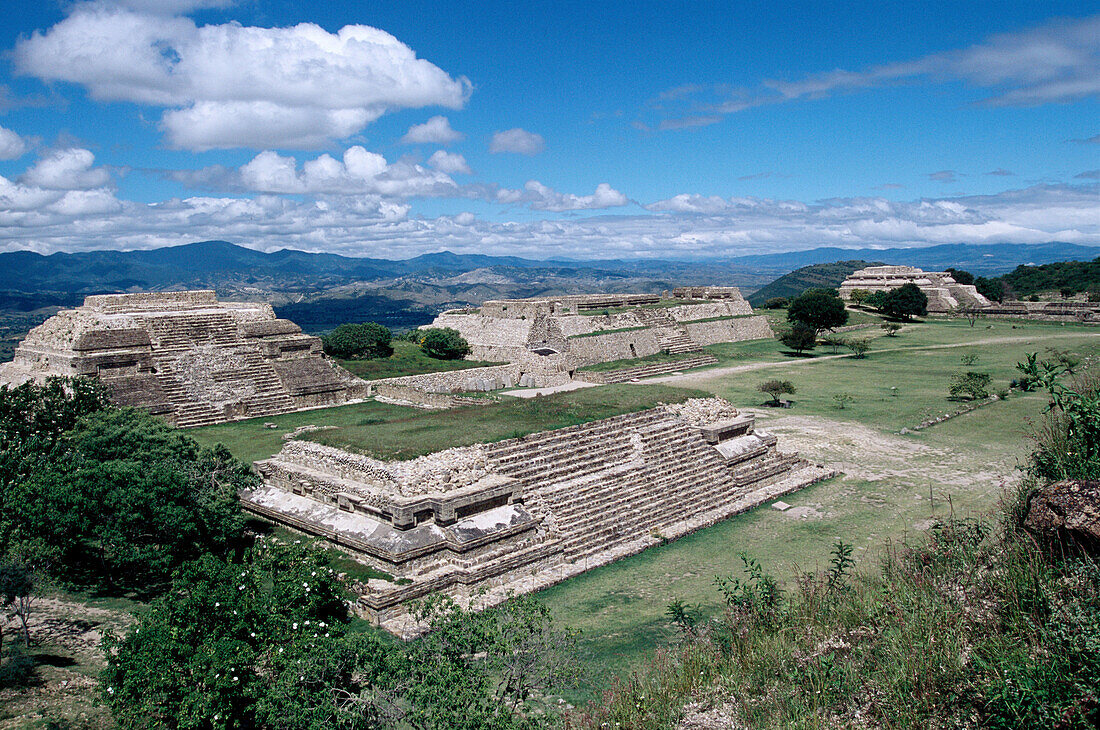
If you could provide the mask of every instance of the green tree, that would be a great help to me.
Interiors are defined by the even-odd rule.
[[[956,283],[963,285],[973,285],[975,281],[974,275],[967,271],[953,268],[947,268],[945,271],[954,279]]]
[[[861,308],[872,294],[871,291],[864,289],[853,289],[849,294],[849,298],[857,307]]]
[[[0,610],[10,611],[18,618],[24,646],[29,646],[31,641],[29,626],[30,613],[35,587],[33,570],[26,564],[11,560],[1,560],[0,565]],[[3,625],[0,622],[0,655],[1,657],[4,642]]]
[[[832,290],[818,289],[810,289],[799,295],[790,305],[788,309],[787,318],[791,323],[800,323],[814,330],[815,334],[824,329],[834,329],[847,323],[849,315],[842,300]]]
[[[771,404],[775,406],[781,405],[780,397],[784,394],[794,394],[796,391],[795,386],[789,381],[774,379],[765,381],[757,386],[757,390],[768,395],[772,398]]]
[[[780,332],[777,337],[781,343],[790,348],[799,354],[807,350],[813,349],[816,345],[816,331],[812,328],[800,322],[795,322],[794,324]]]
[[[438,359],[450,360],[464,358],[470,351],[470,346],[457,330],[450,328],[428,328],[419,330],[419,345],[422,351],[429,356]]]
[[[914,316],[922,316],[927,313],[927,297],[919,287],[912,283],[908,283],[886,292],[878,309],[887,316],[906,319],[910,319]]]
[[[837,354],[839,348],[848,346],[848,338],[842,335],[836,334],[825,334],[820,338],[820,342],[825,345],[830,347],[833,354]]]
[[[764,308],[769,309],[781,309],[787,307],[790,301],[785,297],[771,297],[764,304]]]
[[[885,332],[888,337],[895,337],[902,328],[900,324],[892,322],[886,322],[881,325],[881,327]]]
[[[847,346],[852,352],[856,359],[861,359],[865,358],[866,354],[870,349],[870,345],[871,343],[869,338],[854,338],[847,342]]]
[[[339,325],[323,338],[324,351],[332,357],[344,359],[372,359],[389,357],[393,352],[391,331],[380,324],[370,322],[357,324],[349,323]]]
[[[992,301],[1001,302],[1005,297],[1005,284],[1000,278],[988,278],[979,276],[975,279],[974,284],[978,292],[986,298]]]

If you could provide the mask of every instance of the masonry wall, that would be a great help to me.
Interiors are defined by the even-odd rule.
[[[774,335],[764,315],[757,315],[724,320],[694,323],[685,323],[684,327],[691,338],[703,346],[724,342],[758,339],[771,339]]]
[[[486,390],[478,386],[479,382],[500,383],[495,389],[514,386],[518,381],[522,369],[518,364],[502,365],[391,378],[371,381],[371,385],[376,389],[386,386],[398,388],[409,388],[431,393],[450,393]]]
[[[643,357],[656,354],[661,350],[656,334],[651,330],[636,330],[632,331],[602,334],[583,337],[575,337],[569,340],[570,352],[583,364]]]

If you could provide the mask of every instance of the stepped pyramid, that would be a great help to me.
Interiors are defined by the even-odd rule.
[[[277,318],[269,304],[219,302],[212,290],[193,291],[89,296],[81,307],[62,311],[34,329],[15,351],[14,361],[0,367],[0,383],[12,385],[53,375],[98,377],[107,386],[116,404],[146,409],[183,428],[253,417],[272,416],[308,407],[337,404],[367,396],[367,384],[325,359],[318,338],[303,334],[297,324]]]
[[[278,455],[254,465],[266,481],[263,488],[241,495],[246,510],[340,545],[365,562],[395,577],[395,581],[370,580],[358,601],[359,610],[392,632],[410,636],[419,631],[403,604],[439,590],[480,608],[502,601],[511,593],[535,591],[576,574],[709,525],[834,474],[777,449],[776,437],[755,428],[755,419],[719,399],[693,399],[684,404],[670,405],[493,443],[447,450],[406,462],[383,462],[311,442],[289,441]]]

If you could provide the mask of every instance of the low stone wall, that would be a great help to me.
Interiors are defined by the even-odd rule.
[[[517,363],[407,376],[370,381],[376,392],[381,392],[380,388],[403,388],[416,390],[427,393],[449,394],[453,393],[496,390],[517,385],[522,369]]]
[[[668,314],[675,320],[682,323],[692,321],[716,317],[749,315],[753,314],[752,306],[746,301],[742,299],[693,304],[667,308]]]
[[[774,335],[766,317],[761,315],[731,319],[692,323],[687,323],[683,325],[689,337],[703,346],[724,342],[760,339],[771,339]]]

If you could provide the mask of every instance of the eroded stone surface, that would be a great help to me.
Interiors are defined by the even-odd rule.
[[[1062,542],[1094,552],[1100,551],[1100,481],[1065,480],[1052,483],[1036,490],[1029,499],[1028,512],[1024,525],[1027,529],[1048,539]]]

